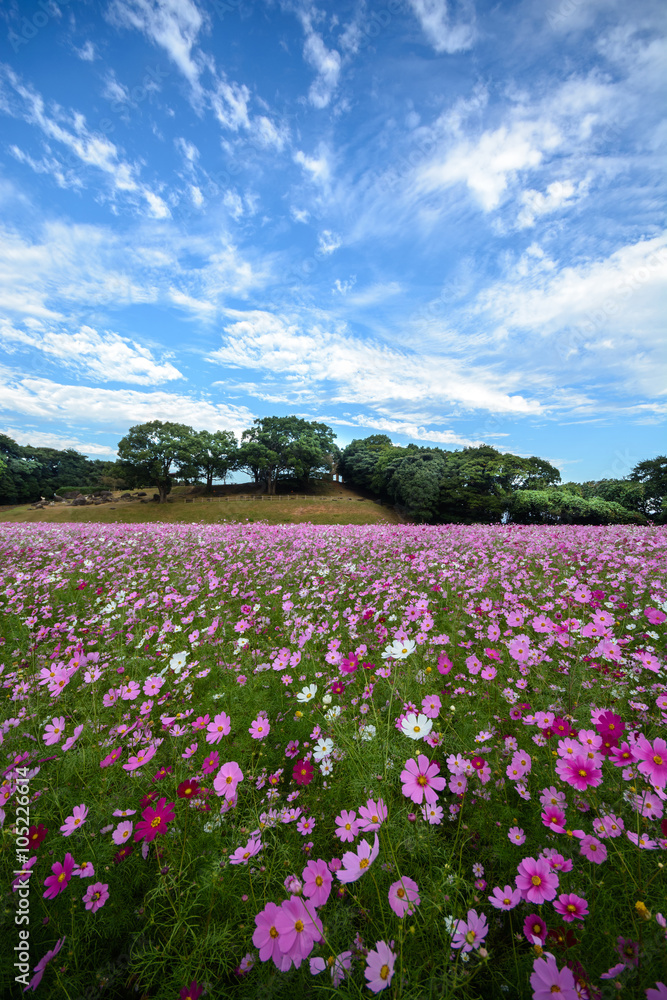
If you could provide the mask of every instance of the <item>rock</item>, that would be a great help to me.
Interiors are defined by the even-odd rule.
[[[144,492],[138,492],[136,495],[139,497],[146,497],[148,493]]]
[[[79,495],[71,501],[71,506],[83,506],[88,505],[89,502],[82,496]]]

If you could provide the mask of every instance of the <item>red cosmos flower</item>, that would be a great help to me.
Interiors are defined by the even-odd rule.
[[[168,776],[168,774],[173,772],[173,766],[163,766],[156,773],[152,779],[152,783],[163,780]]]
[[[546,941],[550,944],[562,950],[566,950],[580,943],[571,929],[561,926],[548,931],[546,937]]]
[[[475,756],[472,759],[471,763],[474,769],[478,770],[482,770],[486,763],[483,757]]]
[[[296,783],[300,785],[308,785],[312,780],[314,772],[314,769],[310,762],[303,759],[296,760],[293,770],[293,777]]]
[[[127,858],[132,853],[134,849],[133,845],[129,844],[124,844],[120,849],[113,857],[114,863],[118,864]]]
[[[561,717],[556,717],[551,727],[556,734],[563,738],[570,736],[572,732],[572,728],[567,720]]]
[[[614,746],[618,744],[623,733],[626,727],[621,717],[609,710],[604,712],[599,716],[595,725],[604,742]]]
[[[180,797],[189,799],[196,795],[200,788],[200,787],[197,781],[193,779],[188,779],[179,784],[177,791],[177,795]]]
[[[41,824],[37,826],[31,825],[29,828],[28,840],[29,840],[30,847],[38,848],[47,835],[49,830]]]
[[[343,694],[345,690],[345,685],[340,681],[336,681],[331,685],[330,690],[337,695]]]
[[[174,802],[167,805],[166,798],[159,798],[154,807],[148,806],[142,813],[142,820],[137,823],[134,836],[136,841],[145,840],[150,843],[158,835],[166,832],[168,822],[173,821],[175,817],[174,808]]]
[[[157,790],[153,790],[144,795],[140,803],[140,808],[144,809],[151,805],[155,800],[157,798],[158,794]]]

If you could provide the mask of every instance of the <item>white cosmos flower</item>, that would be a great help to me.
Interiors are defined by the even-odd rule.
[[[404,735],[414,740],[424,739],[431,731],[433,724],[432,720],[422,714],[408,713],[401,723],[401,730]]]
[[[369,724],[361,727],[359,732],[360,738],[364,741],[368,742],[372,740],[375,736],[377,731],[375,725]]]
[[[381,655],[385,659],[390,657],[396,660],[401,660],[406,658],[413,652],[416,647],[416,643],[412,640],[396,640],[389,646],[385,649]]]
[[[329,758],[325,758],[320,765],[320,770],[323,775],[329,775],[333,770],[333,764]]]
[[[188,655],[187,651],[173,654],[168,665],[174,670],[176,674],[179,674],[185,665]]]
[[[317,685],[313,684],[305,687],[296,695],[297,701],[304,703],[313,699],[317,692]]]
[[[325,718],[328,722],[332,722],[336,720],[341,714],[341,707],[336,705],[329,708],[325,714]]]
[[[329,756],[333,749],[333,740],[326,738],[321,738],[317,740],[313,754],[314,760],[319,763]]]

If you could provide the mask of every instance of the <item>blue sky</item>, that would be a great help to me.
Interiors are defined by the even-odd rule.
[[[533,0],[493,3],[470,0],[48,0],[9,0],[0,12],[0,429],[22,443],[76,448],[92,457],[110,457],[129,426],[155,418],[239,433],[258,416],[295,414],[332,425],[341,447],[354,438],[385,432],[396,442],[456,447],[483,442],[520,455],[537,455],[557,463],[566,481],[626,475],[637,461],[665,452],[667,237],[665,227],[665,16],[660,0]]]

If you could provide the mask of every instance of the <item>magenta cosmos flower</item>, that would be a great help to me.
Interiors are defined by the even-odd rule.
[[[418,884],[413,880],[405,876],[390,886],[388,894],[389,904],[396,915],[400,918],[404,917],[406,913],[412,914],[421,901],[418,889]]]
[[[379,843],[377,833],[375,836],[373,847],[365,840],[361,841],[356,852],[346,852],[343,856],[342,862],[344,867],[337,872],[337,878],[344,883],[350,883],[356,881],[365,873],[377,856],[379,852]]]
[[[497,909],[508,910],[512,909],[520,902],[522,897],[519,889],[506,885],[502,890],[498,887],[494,888],[492,895],[488,897],[489,902]]]
[[[546,959],[540,958],[536,959],[533,965],[533,972],[530,979],[531,986],[533,990],[533,1000],[553,1000],[554,996],[558,996],[558,1000],[577,1000],[579,994],[576,989],[574,977],[570,969],[566,967],[559,971],[554,956],[548,955]]]
[[[633,747],[633,756],[638,765],[639,771],[646,776],[651,783],[657,788],[664,788],[667,782],[667,742],[661,738],[656,738],[652,745],[642,733]]]
[[[86,894],[82,897],[86,910],[90,910],[94,913],[104,905],[109,897],[108,884],[97,882],[88,887]]]
[[[60,828],[61,833],[67,838],[86,822],[87,815],[89,810],[85,804],[73,807],[73,814],[66,818],[65,822]]]
[[[279,934],[279,945],[281,953],[291,959],[298,968],[303,960],[308,957],[315,943],[322,940],[323,928],[321,922],[317,916],[311,916],[302,899],[297,896],[292,896],[284,902],[275,918],[275,926]]]
[[[123,769],[129,772],[136,770],[150,762],[156,754],[156,750],[155,746],[149,746],[149,747],[138,752],[135,756],[131,756],[126,763],[122,765]]]
[[[378,941],[375,949],[368,952],[366,967],[364,971],[368,987],[372,992],[377,993],[389,987],[394,973],[394,964],[397,956],[384,941]]]
[[[73,856],[68,851],[62,863],[56,862],[51,869],[53,874],[47,877],[45,881],[46,890],[43,894],[44,898],[53,899],[65,889],[71,878],[75,863]]]
[[[565,922],[571,922],[575,920],[584,920],[584,918],[589,912],[586,900],[572,893],[568,894],[561,894],[553,904],[555,909],[562,917]]]
[[[518,866],[518,874],[515,878],[515,882],[524,899],[534,904],[540,904],[555,898],[559,882],[558,877],[551,868],[547,860],[542,858],[536,859],[530,857],[523,860]]]
[[[410,799],[417,804],[421,804],[424,800],[429,804],[434,804],[438,798],[437,792],[443,790],[446,785],[446,779],[437,776],[441,770],[436,762],[431,763],[425,755],[420,754],[416,761],[412,758],[408,759],[400,776],[402,783],[402,792],[405,797]]]
[[[215,744],[221,741],[223,737],[229,734],[231,730],[231,721],[229,716],[224,711],[215,716],[212,722],[207,725],[207,730],[206,741],[210,744]]]
[[[467,921],[458,920],[454,927],[454,934],[451,944],[452,948],[461,949],[465,953],[478,949],[487,935],[488,928],[485,914],[478,915],[475,910],[468,910]]]
[[[531,944],[539,943],[543,945],[546,939],[547,933],[547,928],[546,924],[542,918],[535,914],[530,914],[524,919],[523,930],[524,935]]]
[[[218,796],[223,796],[228,800],[232,799],[236,793],[237,786],[244,777],[240,767],[236,762],[232,761],[225,764],[221,767],[213,782],[213,786]]]
[[[143,839],[148,843],[155,839],[156,835],[165,833],[167,829],[167,823],[173,821],[175,817],[175,803],[166,803],[166,798],[158,798],[154,806],[148,806],[142,813],[142,819],[137,823],[134,838],[137,842]]]
[[[331,892],[332,876],[325,861],[320,859],[309,861],[302,873],[303,883],[302,894],[312,900],[313,906],[318,907],[324,905],[327,901]]]
[[[594,765],[592,761],[583,755],[577,754],[572,759],[560,759],[556,765],[556,771],[561,779],[579,791],[583,791],[590,786],[595,787],[602,783],[602,770]]]

